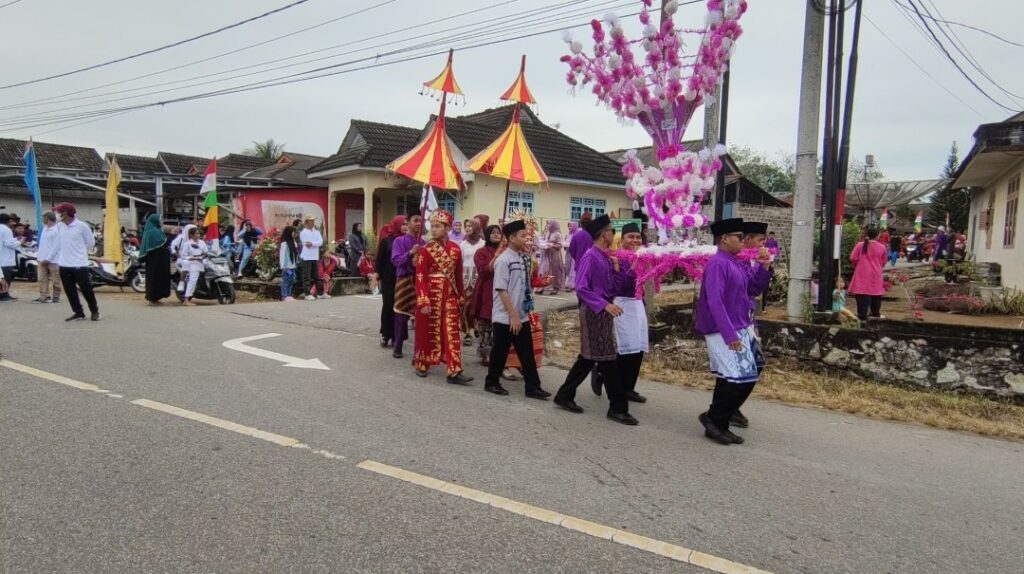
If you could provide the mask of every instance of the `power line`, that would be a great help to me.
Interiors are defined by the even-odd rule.
[[[387,0],[377,4],[351,12],[329,20],[288,33],[207,57],[132,77],[91,87],[2,107],[0,109],[10,109],[20,107],[28,107],[50,101],[62,99],[70,95],[76,95],[104,88],[123,84],[138,80],[197,65],[262,46],[325,26],[376,9],[396,0]],[[520,0],[509,0],[498,4],[514,3]],[[463,14],[469,14],[480,10],[474,10]]]
[[[947,31],[947,27],[937,23],[936,25],[942,34],[953,46],[956,51],[979,73],[994,86],[1009,97],[1019,100],[1021,96],[1007,90],[993,78],[987,72],[969,50],[956,35],[951,28]],[[936,22],[936,19],[923,3],[921,5],[924,10],[924,16]],[[904,6],[896,0],[893,0],[895,4],[905,11],[911,10]],[[941,18],[941,14],[935,4],[929,0],[929,2],[935,10]],[[941,50],[942,48],[938,43],[928,39]],[[911,20],[921,31],[920,24],[913,20]]]
[[[457,14],[420,24],[397,29],[380,34],[376,34],[334,45],[289,56],[207,74],[94,95],[63,99],[60,103],[103,97],[169,85],[218,76],[237,71],[245,70],[286,61],[335,49],[364,43],[368,40],[377,39],[447,21],[456,18],[519,1],[519,0],[501,2],[466,12],[461,12]],[[532,9],[499,17],[489,27],[520,19],[527,16],[559,9],[571,5],[578,4],[578,0],[572,0],[552,6]],[[0,110],[44,106],[56,99],[71,95],[71,96],[94,90],[96,87],[76,92],[71,92],[57,96],[0,107]],[[364,48],[342,52],[326,57],[294,63],[294,66],[328,59],[379,47],[395,45],[393,41],[387,41]],[[403,38],[404,41],[422,38],[468,27],[479,26],[479,22],[471,22],[444,30]],[[197,63],[205,62],[220,56],[216,56],[165,69],[165,71],[187,67]],[[161,72],[156,72],[125,80],[110,83],[100,87],[120,84],[154,75]],[[257,72],[261,73],[289,67],[291,66],[281,66]],[[234,76],[223,80],[233,79],[253,74],[244,74],[240,76]],[[240,51],[236,50],[225,54]]]
[[[864,14],[863,18],[887,40],[905,57],[926,76],[955,99],[982,118],[986,116],[962,99],[945,85],[937,79],[915,60],[896,42],[877,25],[872,21],[868,15]]]
[[[559,14],[523,19],[518,13],[502,17],[483,26],[476,22],[408,38],[413,39],[434,36],[462,28],[472,28],[467,32],[453,34],[382,53],[378,53],[329,66],[316,68],[281,77],[268,79],[261,81],[274,81],[314,73],[341,66],[346,66],[404,53],[433,47],[451,42],[462,42],[478,38],[494,37],[496,33],[508,32],[507,22],[502,19],[515,19],[517,23],[525,27],[534,26],[543,26],[573,20],[595,8],[607,7],[612,4],[620,4],[609,8],[614,9],[623,8],[633,4],[627,0],[606,0],[599,4],[581,9],[577,8]],[[44,119],[57,119],[76,118],[90,111],[61,115],[53,115],[58,112],[74,110],[190,88],[208,84],[208,81],[102,101],[76,105],[0,120],[0,126],[7,127],[23,124],[34,124]],[[364,48],[330,56],[224,78],[216,81],[223,81],[267,73],[279,69],[292,67],[306,63],[335,58],[345,54],[365,51]],[[544,12],[553,10],[549,7],[542,10],[535,9],[527,12]],[[556,8],[577,4],[577,2],[566,2]],[[188,79],[201,79],[208,76],[221,74],[222,72]],[[393,42],[385,42],[379,46],[393,45]],[[255,82],[246,86],[259,84]]]
[[[6,8],[22,1],[23,0],[13,0],[4,4],[0,4],[0,9]]]
[[[977,84],[975,80],[971,78],[956,60],[949,52],[936,35],[929,25],[927,20],[923,17],[914,0],[908,0],[911,6],[926,29],[938,44],[942,52],[946,57],[972,86],[989,100],[1007,111],[1016,112],[1020,110],[1009,107],[996,100]]]
[[[1024,44],[1013,41],[1003,37],[988,30],[975,26],[959,22],[944,19],[940,14],[939,18],[928,16],[928,18],[938,23],[946,24],[952,26],[958,26],[987,35],[995,39],[1013,46],[1024,48]],[[892,0],[897,4],[906,9],[910,9],[900,4],[898,0]]]
[[[85,118],[103,118],[148,108],[204,99],[225,95],[248,92],[272,87],[295,84],[312,80],[344,74],[432,57],[449,53],[447,48],[442,50],[384,62],[378,62],[355,68],[325,71],[315,75],[303,77],[294,77],[314,72],[309,71],[275,80],[270,80],[181,97],[155,102],[88,112],[76,118],[56,121],[45,121],[37,124],[5,129],[0,131],[10,131],[14,129],[28,129],[71,122]],[[588,25],[584,22],[568,25],[564,25],[544,30],[456,47],[457,49],[466,51],[562,31]],[[343,64],[325,67],[324,69],[337,68]],[[625,14],[625,17],[634,16],[640,12]]]
[[[65,77],[100,68],[169,49],[229,30],[275,14],[305,3],[310,0],[295,0],[294,2],[278,8],[253,17],[195,36],[181,40],[156,48],[74,70],[31,80],[0,86],[1,90],[38,83],[54,79]]]

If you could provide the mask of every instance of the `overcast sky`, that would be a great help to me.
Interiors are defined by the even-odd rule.
[[[559,0],[399,0],[304,33],[204,63],[189,63],[330,20],[382,1],[311,0],[302,5],[227,32],[141,58],[60,79],[0,91],[0,107],[28,103],[186,64],[182,69],[77,95],[96,95],[210,74],[341,44],[348,45],[274,66],[361,49],[332,59],[230,80],[223,77],[262,70],[269,65],[187,82],[92,99],[0,110],[0,122],[57,108],[96,104],[54,113],[63,114],[164,100],[290,74],[438,39],[438,34],[462,36],[407,55],[421,54],[504,35],[524,34],[603,16],[611,5],[619,15],[637,11],[640,1],[581,0],[556,10]],[[437,102],[417,94],[421,84],[441,71],[445,58],[441,55],[289,85],[142,110],[53,132],[62,125],[13,130],[0,126],[0,136],[95,147],[100,150],[151,155],[160,150],[210,156],[240,151],[252,141],[274,138],[292,151],[320,155],[334,154],[352,118],[420,127],[437,111]],[[875,0],[865,4],[864,14],[935,78],[931,80],[866,20],[863,26],[851,155],[875,154],[879,167],[893,180],[937,177],[953,139],[966,155],[977,124],[1001,121],[1011,115],[971,87],[910,22],[891,0]],[[0,11],[0,25],[8,50],[0,65],[0,85],[34,79],[121,57],[206,32],[287,4],[288,0],[179,0],[173,3],[141,0],[24,0]],[[773,154],[795,149],[804,12],[802,0],[751,0],[733,62],[729,141]],[[467,97],[467,106],[451,109],[453,116],[494,107],[517,73],[520,55],[527,54],[527,81],[539,102],[540,119],[599,151],[650,144],[640,126],[623,126],[588,93],[569,95],[559,57],[567,51],[559,31],[455,53],[455,74]],[[947,19],[968,23],[1024,44],[1024,4],[1016,0],[932,0]],[[1024,50],[967,29],[953,28],[979,64],[1007,91],[1024,95]],[[1020,103],[974,73],[987,92],[1010,108],[1022,109]],[[699,5],[680,8],[679,24],[700,25],[704,8]],[[510,21],[502,16],[548,7],[551,11]],[[493,5],[498,6],[429,26],[414,26]],[[690,125],[687,137],[701,137],[701,117]],[[628,34],[637,35],[636,17],[626,19]],[[580,27],[575,35],[589,40],[589,29]],[[384,33],[414,27],[397,35]],[[144,93],[177,88],[157,95]]]

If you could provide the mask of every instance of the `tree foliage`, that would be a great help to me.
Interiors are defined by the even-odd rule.
[[[245,155],[272,160],[275,160],[285,151],[286,143],[277,143],[272,137],[262,142],[256,141],[251,142],[254,144],[241,152]]]
[[[950,227],[959,231],[964,231],[967,225],[970,206],[969,191],[965,189],[954,189],[949,185],[937,192],[933,197],[926,211],[926,223],[937,226],[946,224],[947,213]],[[955,140],[951,147],[941,174],[942,178],[953,178],[959,166],[959,151]]]
[[[729,146],[728,151],[730,156],[736,163],[743,175],[766,191],[774,195],[785,195],[791,193],[795,190],[795,163],[792,157],[780,152],[775,159],[770,158],[758,151],[746,146]]]

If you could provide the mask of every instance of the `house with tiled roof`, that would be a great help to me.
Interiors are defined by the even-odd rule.
[[[33,198],[24,183],[23,176],[26,140],[0,138],[0,206],[0,211],[17,214],[28,221],[33,221],[35,211]],[[41,172],[68,173],[86,172],[101,173],[105,170],[104,160],[96,150],[91,148],[36,141],[33,145],[37,160],[37,167]],[[78,208],[80,218],[95,223],[101,221],[103,209],[103,192],[86,187],[61,177],[40,177],[40,188],[44,209],[61,202],[74,202]]]
[[[548,177],[548,182],[539,186],[511,183],[506,207],[506,182],[488,175],[474,174],[465,167],[466,160],[484,149],[502,133],[510,122],[513,107],[507,106],[467,115],[446,118],[446,128],[454,158],[466,182],[466,190],[435,190],[440,204],[460,221],[484,212],[495,222],[505,209],[530,211],[539,220],[574,221],[585,209],[597,214],[608,213],[616,217],[621,213],[631,213],[630,204],[623,191],[625,179],[617,161],[543,123],[531,109],[522,108],[521,123],[525,138]],[[364,227],[377,230],[395,215],[418,212],[421,185],[385,170],[387,165],[414,147],[431,130],[435,117],[425,126],[418,128],[353,119],[337,153],[309,169],[308,176],[329,180],[328,220],[334,223],[330,237],[339,239],[354,221],[363,221]]]

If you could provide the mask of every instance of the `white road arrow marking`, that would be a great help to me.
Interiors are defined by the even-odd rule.
[[[244,345],[248,342],[282,336],[277,333],[268,333],[265,334],[234,339],[223,342],[222,345],[227,348],[249,354],[285,363],[283,366],[288,367],[321,370],[331,370],[317,358],[311,359],[303,359]]]

